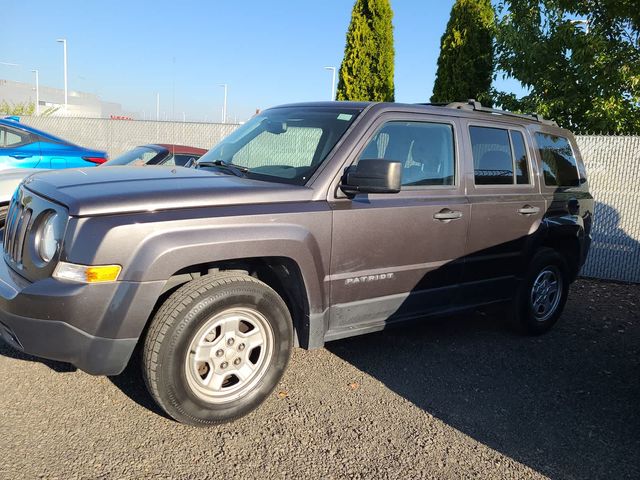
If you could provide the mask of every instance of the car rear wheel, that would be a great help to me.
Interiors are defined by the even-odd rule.
[[[532,259],[527,273],[520,286],[514,302],[513,311],[513,317],[516,328],[523,333],[535,335],[545,333],[557,322],[562,313],[567,299],[569,286],[569,277],[567,264],[557,251],[547,248],[538,251]]]
[[[213,276],[204,276],[181,287],[167,299],[152,321],[143,348],[143,373],[147,387],[157,404],[171,417],[183,423],[201,426],[213,425],[233,420],[248,413],[260,405],[276,386],[286,368],[292,348],[293,331],[291,318],[285,302],[269,286],[250,276],[238,273],[221,273]]]

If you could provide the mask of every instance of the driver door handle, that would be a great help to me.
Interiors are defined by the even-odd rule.
[[[532,215],[536,214],[540,212],[540,208],[539,207],[535,207],[528,205],[526,205],[516,211],[520,214],[523,215]]]
[[[439,212],[434,214],[433,218],[440,221],[445,222],[462,218],[463,214],[461,211],[455,211],[448,209],[444,209]]]
[[[32,155],[28,154],[15,154],[13,155],[8,155],[11,156],[12,158],[19,159],[24,159],[32,157]]]

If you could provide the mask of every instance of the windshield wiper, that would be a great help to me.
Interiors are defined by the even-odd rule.
[[[213,161],[200,161],[195,164],[195,168],[202,167],[217,167],[225,170],[230,172],[236,176],[241,177],[245,177],[250,170],[249,168],[225,162],[222,160],[215,160]]]

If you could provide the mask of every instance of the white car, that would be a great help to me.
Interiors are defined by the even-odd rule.
[[[17,169],[12,169],[2,170],[0,173],[0,230],[4,227],[6,215],[11,198],[21,181],[31,174],[36,172],[43,171],[40,169],[34,169],[21,168]]]

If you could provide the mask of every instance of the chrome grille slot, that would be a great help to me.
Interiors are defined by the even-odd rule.
[[[5,230],[4,249],[6,254],[11,255],[12,250],[12,246],[13,232],[15,224],[15,220],[18,209],[16,200],[14,199],[11,204],[10,208],[8,212],[5,226]]]
[[[15,254],[14,259],[17,263],[21,263],[23,256],[25,241],[32,214],[32,210],[27,208],[22,211],[22,213],[19,225],[17,229],[17,237],[15,243]]]
[[[8,240],[9,236],[8,233],[13,212],[14,200],[10,202],[9,208],[7,212],[3,233],[3,248],[5,253],[9,252],[8,251]]]
[[[11,203],[5,226],[4,239],[4,252],[14,263],[18,264],[22,262],[25,240],[32,215],[31,209],[26,208],[18,201],[15,198]]]
[[[14,262],[18,263],[17,247],[19,242],[18,234],[21,229],[22,222],[24,217],[24,211],[21,204],[17,210],[15,219],[12,230],[12,235],[10,255]]]

